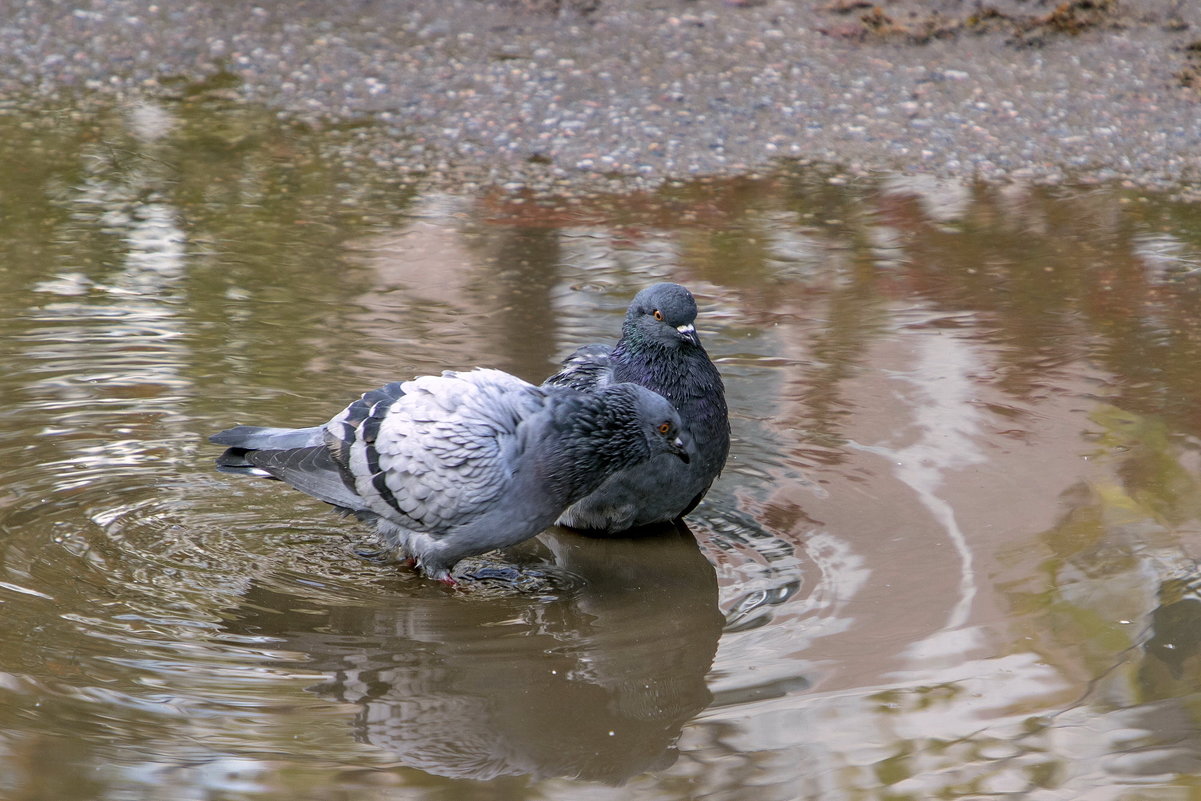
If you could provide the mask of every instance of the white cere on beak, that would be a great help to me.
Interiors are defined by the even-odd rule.
[[[677,331],[685,335],[690,335],[695,333],[695,327],[691,324],[685,324],[677,327]]]

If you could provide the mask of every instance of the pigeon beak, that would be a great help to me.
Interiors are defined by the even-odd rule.
[[[695,344],[699,344],[699,339],[695,330],[695,327],[691,324],[686,324],[675,327],[679,333],[681,338]]]
[[[690,464],[690,458],[683,440],[678,436],[671,444],[671,452],[678,456],[685,464]]]

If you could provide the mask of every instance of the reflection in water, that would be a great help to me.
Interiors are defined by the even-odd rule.
[[[1019,796],[1034,799],[1187,794],[1201,779],[1196,590],[1201,544],[1201,233],[1195,206],[1110,188],[991,187],[902,176],[848,183],[821,169],[666,186],[654,193],[564,199],[399,183],[358,148],[356,129],[310,132],[235,101],[228,74],[156,102],[100,113],[0,111],[0,337],[13,345],[0,358],[0,741],[0,797],[18,799],[263,799],[636,798],[835,798]],[[601,542],[554,530],[511,556],[552,572],[554,590],[516,595],[453,593],[354,554],[368,534],[317,504],[216,479],[203,436],[231,418],[307,421],[347,390],[446,367],[499,366],[539,381],[579,342],[612,341],[632,293],[663,278],[685,283],[698,295],[704,336],[725,377],[736,440],[725,472],[682,534]]]
[[[971,403],[974,392],[972,373],[982,361],[969,345],[951,336],[920,338],[915,366],[896,377],[912,386],[918,397],[904,406],[914,410],[914,421],[910,427],[897,426],[891,437],[907,443],[899,446],[880,445],[862,446],[867,450],[887,458],[899,480],[913,489],[916,496],[945,533],[960,561],[959,597],[951,607],[942,635],[911,644],[909,651],[916,656],[963,653],[971,647],[972,636],[959,630],[967,623],[977,591],[972,551],[955,515],[952,505],[938,494],[944,475],[987,460],[977,443],[982,434],[981,414]]]
[[[180,216],[163,194],[170,180],[169,169],[155,158],[159,139],[171,129],[170,114],[154,105],[135,108],[127,118],[130,132],[140,140],[144,153],[134,166],[124,165],[105,142],[85,148],[79,156],[82,167],[78,182],[57,202],[68,214],[68,229],[87,231],[116,244],[107,246],[115,257],[82,272],[80,262],[32,286],[38,301],[29,316],[32,325],[20,334],[22,358],[32,379],[22,388],[50,425],[46,442],[58,456],[41,461],[41,468],[59,476],[59,489],[71,489],[111,476],[118,464],[132,468],[161,457],[161,450],[145,438],[148,419],[162,425],[182,421],[178,402],[188,389],[179,372],[189,357],[182,337],[180,284],[185,274],[185,234],[176,220]],[[143,424],[130,425],[131,411]]]
[[[356,737],[404,765],[451,778],[486,780],[508,775],[563,776],[617,783],[646,770],[665,768],[675,760],[672,746],[683,725],[709,703],[705,681],[721,630],[715,574],[688,531],[673,529],[637,540],[587,539],[567,532],[550,532],[540,540],[552,572],[569,577],[574,586],[551,598],[396,597],[375,606],[322,606],[322,612],[292,610],[297,604],[312,607],[304,598],[259,586],[250,588],[226,628],[240,635],[270,638],[273,647],[304,656],[296,667],[326,673],[330,679],[310,689],[325,697],[362,707],[354,722]]]
[[[1163,584],[1160,589],[1161,604],[1150,615],[1151,635],[1143,646],[1148,656],[1145,666],[1144,683],[1151,697],[1164,697],[1154,687],[1155,661],[1163,666],[1174,683],[1191,677],[1190,685],[1197,686],[1196,680],[1201,662],[1198,658],[1201,653],[1201,578],[1194,576],[1189,581],[1175,580]]]

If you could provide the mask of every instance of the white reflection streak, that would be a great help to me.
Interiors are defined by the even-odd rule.
[[[971,403],[974,389],[969,370],[980,362],[971,346],[951,336],[935,335],[917,339],[918,360],[915,369],[897,377],[913,385],[919,395],[909,404],[915,411],[914,422],[903,432],[916,434],[916,440],[904,446],[893,448],[882,445],[861,447],[888,458],[898,479],[913,489],[922,503],[944,529],[961,562],[958,600],[951,611],[942,632],[912,645],[909,650],[915,655],[932,650],[942,652],[934,640],[966,624],[977,590],[972,553],[957,521],[951,504],[937,494],[947,473],[987,460],[975,439],[981,432],[980,414]],[[961,653],[966,642],[946,643],[949,648]]]
[[[1157,282],[1165,282],[1171,278],[1194,274],[1201,269],[1201,260],[1195,252],[1191,252],[1186,243],[1174,234],[1166,232],[1145,232],[1133,236],[1133,250],[1151,279]]]
[[[132,166],[115,167],[100,144],[85,164],[85,175],[69,199],[72,220],[82,229],[119,236],[125,248],[118,270],[92,277],[71,269],[37,285],[36,290],[59,299],[41,306],[46,325],[29,349],[41,377],[29,385],[44,396],[43,409],[72,409],[78,422],[63,429],[71,431],[98,425],[95,415],[107,414],[108,433],[128,433],[127,427],[112,424],[130,410],[140,413],[150,408],[163,415],[175,414],[171,405],[159,399],[185,391],[189,383],[180,371],[186,348],[178,341],[177,297],[186,266],[186,239],[176,209],[160,195],[169,178],[167,165],[149,158],[136,160]],[[74,441],[62,463],[98,468],[73,474],[61,487],[90,483],[107,467],[135,464],[145,459],[146,443],[138,439],[107,438],[102,447]],[[149,152],[174,123],[167,113],[146,105],[135,107],[127,117],[128,129]],[[149,385],[163,388],[154,399],[146,395],[129,396],[113,388]]]
[[[972,201],[972,192],[970,187],[962,181],[954,179],[939,178],[929,175],[907,175],[897,174],[886,177],[882,182],[881,189],[886,194],[903,195],[911,195],[917,198],[923,210],[930,219],[939,223],[952,223],[965,217]]]

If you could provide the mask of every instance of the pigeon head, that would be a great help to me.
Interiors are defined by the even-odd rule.
[[[687,344],[700,346],[694,326],[697,313],[697,308],[694,298],[686,288],[677,284],[664,282],[652,285],[639,292],[629,306],[623,329],[623,336],[627,339],[645,345],[675,348]]]
[[[571,460],[581,464],[596,465],[604,469],[619,469],[637,464],[664,453],[673,454],[686,463],[690,460],[689,449],[681,429],[681,419],[671,403],[653,391],[632,383],[618,383],[589,394],[570,393],[568,401],[557,409],[561,430],[569,432],[566,441],[572,453]]]
[[[608,442],[603,449],[609,452],[609,458],[615,461],[643,461],[663,453],[676,454],[686,465],[689,460],[688,450],[681,431],[680,415],[666,398],[638,384],[621,383],[599,390],[595,397],[604,405],[604,431],[608,431]]]
[[[555,432],[546,471],[553,492],[573,502],[593,491],[607,478],[615,472],[638,465],[664,454],[672,454],[686,463],[690,461],[689,447],[681,431],[681,420],[671,403],[656,393],[633,383],[619,383],[604,387],[593,393],[582,393],[568,389],[551,389],[556,399],[552,406]]]
[[[639,385],[629,383],[616,386],[627,387],[632,396],[636,416],[640,423],[648,448],[652,455],[664,452],[676,455],[687,465],[691,460],[681,429],[681,421],[678,413],[670,402],[658,394]]]

